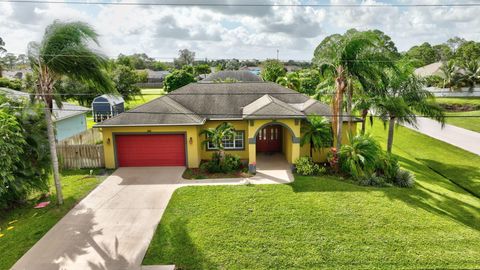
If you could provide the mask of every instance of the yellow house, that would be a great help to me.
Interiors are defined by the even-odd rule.
[[[225,150],[229,153],[237,155],[242,159],[248,161],[250,171],[255,172],[257,164],[257,155],[269,154],[273,152],[281,153],[291,165],[298,157],[310,154],[308,143],[300,147],[302,125],[308,115],[323,115],[327,117],[331,115],[329,106],[297,92],[270,82],[245,82],[225,83],[201,82],[190,84],[129,111],[118,115],[94,126],[102,129],[106,168],[134,166],[186,166],[190,168],[197,168],[202,160],[209,160],[216,147],[202,143],[207,139],[199,133],[204,129],[217,126],[223,122],[231,123],[235,128],[237,136],[224,141]],[[314,161],[325,161],[327,150],[314,152]],[[355,133],[357,121],[353,121],[350,131]],[[344,139],[349,131],[344,122]]]

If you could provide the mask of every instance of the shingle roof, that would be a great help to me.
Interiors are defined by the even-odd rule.
[[[203,80],[199,82],[204,82],[223,81],[227,79],[233,79],[239,82],[259,82],[263,81],[260,77],[247,70],[225,70],[223,71],[219,71],[208,75],[204,80]]]
[[[286,103],[271,96],[267,94],[254,101],[243,108],[243,119],[255,119],[268,117],[273,119],[286,118],[304,118],[305,116],[302,112]]]
[[[205,119],[182,106],[168,96],[162,96],[129,111],[119,114],[96,125],[94,127],[111,126],[144,126],[167,125],[199,125],[204,123]]]
[[[123,126],[134,125],[138,126],[161,125],[201,125],[207,120],[249,119],[300,118],[306,118],[306,115],[314,114],[331,116],[330,107],[305,95],[271,82],[244,82],[242,83],[192,83],[176,90],[162,97],[158,98],[125,113],[120,114],[97,125],[95,127],[110,126]]]
[[[53,106],[53,111],[52,115],[53,121],[58,121],[72,117],[77,115],[84,114],[90,111],[90,109],[85,107],[64,102],[62,102],[62,107],[60,110],[54,101]]]

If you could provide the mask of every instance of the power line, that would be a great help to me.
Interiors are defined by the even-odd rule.
[[[461,7],[465,8],[472,7],[480,7],[480,3],[459,3],[437,4],[403,4],[399,3],[383,4],[328,4],[316,3],[294,4],[296,3],[288,4],[280,4],[244,3],[233,4],[229,3],[183,3],[167,2],[163,3],[153,2],[113,2],[91,1],[70,1],[66,2],[46,0],[1,0],[0,2],[11,3],[36,4],[58,4],[81,5],[98,5],[121,6],[161,6],[184,7],[296,7],[331,8],[375,8],[404,7],[440,7],[444,8],[457,7]]]

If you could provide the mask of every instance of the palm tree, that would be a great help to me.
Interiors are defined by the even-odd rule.
[[[471,61],[463,64],[464,75],[464,79],[465,83],[469,86],[469,91],[473,91],[473,90],[476,85],[480,80],[480,62],[478,61]]]
[[[355,98],[354,106],[355,110],[360,112],[362,120],[361,133],[361,134],[365,134],[366,126],[366,119],[370,110],[376,102],[376,98],[366,93],[362,93]],[[372,123],[373,119],[371,115],[371,119],[370,120],[372,125]]]
[[[380,116],[384,121],[384,123],[388,122],[387,152],[391,153],[393,144],[394,128],[396,123],[407,123],[416,126],[417,122],[417,113],[423,116],[429,117],[439,122],[443,125],[445,121],[445,115],[442,108],[434,101],[433,94],[424,89],[424,83],[410,71],[405,71],[393,74],[389,85],[389,89],[386,94],[379,99],[374,105]]]
[[[29,45],[28,52],[29,60],[36,77],[35,88],[36,96],[40,98],[45,104],[46,109],[45,112],[52,165],[58,204],[63,204],[63,199],[62,190],[59,173],[58,162],[52,114],[53,102],[56,92],[54,87],[55,83],[63,77],[68,77],[86,83],[90,83],[103,92],[113,91],[112,84],[104,69],[107,64],[107,59],[92,49],[89,45],[93,43],[98,45],[97,34],[89,25],[81,22],[76,22],[64,23],[59,21],[55,21],[46,28],[42,41],[40,43],[32,42]]]
[[[313,157],[313,150],[317,151],[322,149],[322,148],[331,146],[332,142],[333,142],[331,124],[327,119],[321,116],[314,115],[310,115],[305,123],[302,127],[302,136],[300,141],[301,147],[308,143],[310,144],[310,157],[314,158]]]
[[[451,60],[447,62],[444,62],[440,68],[440,70],[443,74],[444,81],[443,83],[443,87],[449,88],[450,90],[451,91],[460,89],[464,78],[459,68],[455,63],[453,60]]]
[[[282,77],[277,78],[276,84],[277,83],[283,86],[296,91],[299,91],[301,84],[300,78],[298,74],[299,73],[291,72],[293,73],[289,73]]]
[[[386,68],[394,68],[392,59],[396,49],[388,37],[379,31],[372,31],[360,32],[353,29],[348,31],[343,35],[335,34],[325,38],[315,50],[314,55],[314,62],[319,67],[322,74],[329,73],[334,79],[336,92],[332,102],[332,109],[334,116],[332,120],[336,138],[336,147],[340,150],[342,139],[343,109],[343,95],[347,92],[347,115],[350,116],[352,111],[352,102],[354,87],[358,83],[364,91],[372,91],[379,89],[377,85],[381,82],[387,82]],[[349,121],[350,126],[350,117],[348,117]]]
[[[211,128],[205,129],[200,132],[200,135],[206,135],[206,140],[202,141],[207,148],[209,143],[219,150],[220,158],[222,159],[225,157],[223,141],[225,139],[233,139],[235,136],[235,130],[233,126],[229,123],[223,122],[215,128]]]

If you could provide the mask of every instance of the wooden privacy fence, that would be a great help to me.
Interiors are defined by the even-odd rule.
[[[59,144],[57,147],[57,151],[61,167],[65,169],[93,168],[99,168],[105,166],[104,158],[103,145],[66,145]]]
[[[102,132],[99,129],[95,128],[90,128],[80,133],[70,137],[64,139],[58,142],[59,145],[93,145],[97,144],[103,140]]]

